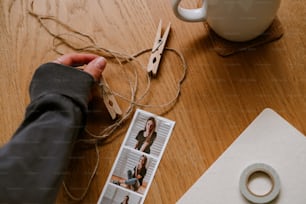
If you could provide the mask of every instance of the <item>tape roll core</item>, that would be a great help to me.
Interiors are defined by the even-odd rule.
[[[250,174],[247,181],[246,182],[247,190],[252,194],[256,196],[262,197],[267,195],[271,193],[274,187],[274,180],[272,176],[267,172],[266,172],[259,170],[257,171],[256,171]],[[250,189],[248,184],[250,183],[250,180],[253,175],[257,173],[262,173],[266,175],[271,181],[272,186],[271,187],[268,192],[267,192],[264,194],[257,194],[255,193]]]
[[[280,180],[278,175],[276,171],[270,166],[266,164],[262,163],[256,163],[247,167],[242,173],[240,177],[240,184],[239,182],[240,191],[245,198],[253,203],[260,204],[262,204],[270,202],[276,198],[279,194],[280,190]],[[266,193],[262,195],[258,195],[251,191],[249,188],[248,184],[252,175],[259,172],[261,172],[267,175],[271,181],[272,185],[270,190]]]

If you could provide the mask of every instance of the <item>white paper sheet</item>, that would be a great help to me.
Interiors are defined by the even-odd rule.
[[[306,204],[306,137],[271,109],[265,109],[249,126],[233,143],[216,161],[182,197],[177,203],[180,204],[191,204],[195,203],[212,204],[248,204],[249,202],[240,194],[239,187],[239,179],[242,172],[248,165],[255,163],[265,163],[273,167],[277,172],[281,181],[281,189],[278,198],[271,202],[273,204]]]

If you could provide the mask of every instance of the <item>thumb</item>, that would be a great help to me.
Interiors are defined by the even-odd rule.
[[[101,76],[102,73],[105,68],[107,63],[105,58],[101,57],[97,57],[89,63],[88,64],[84,69],[84,71],[91,75],[96,81],[100,80]]]

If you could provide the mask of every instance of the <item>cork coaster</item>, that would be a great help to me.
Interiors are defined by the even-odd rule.
[[[217,35],[209,26],[205,21],[204,25],[207,30],[211,40],[213,44],[214,50],[220,55],[225,57],[233,54],[259,46],[277,40],[281,38],[284,32],[282,25],[278,18],[276,17],[270,26],[263,34],[256,38],[252,40],[245,42],[232,42],[224,39]]]

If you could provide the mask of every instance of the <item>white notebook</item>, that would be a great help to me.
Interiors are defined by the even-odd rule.
[[[279,196],[270,203],[275,204],[306,204],[306,137],[275,112],[270,109],[265,109],[242,133],[233,143],[196,182],[177,202],[179,204],[191,204],[195,203],[204,204],[250,204],[241,194],[239,188],[239,181],[242,171],[251,164],[256,163],[265,163],[273,167],[280,177],[281,187]]]

